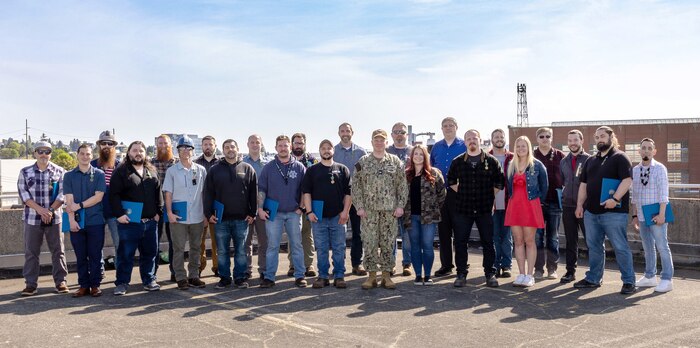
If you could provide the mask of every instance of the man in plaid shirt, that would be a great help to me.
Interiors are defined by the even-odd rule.
[[[37,160],[35,164],[24,168],[20,172],[18,182],[18,194],[25,205],[23,218],[24,222],[25,260],[23,270],[26,286],[21,293],[22,296],[31,296],[36,294],[40,263],[39,258],[44,238],[45,238],[52,256],[52,272],[57,293],[67,293],[68,289],[65,279],[67,272],[66,259],[64,253],[64,243],[63,236],[60,232],[63,198],[63,181],[64,169],[50,161],[52,149],[51,144],[45,141],[40,141],[35,144],[34,156]]]
[[[172,149],[172,140],[167,134],[161,134],[156,141],[156,158],[151,161],[151,162],[156,169],[160,184],[164,182],[167,169],[179,162],[174,156]],[[165,231],[168,242],[168,262],[171,275],[170,280],[171,282],[175,282],[175,273],[171,263],[172,262],[173,252],[170,227],[170,223],[163,221],[166,219],[160,219],[158,222],[158,247],[162,239],[163,231]],[[157,274],[159,262],[156,262],[155,273]]]

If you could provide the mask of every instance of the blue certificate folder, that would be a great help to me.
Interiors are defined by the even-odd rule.
[[[318,219],[318,223],[322,221],[323,213],[324,201],[318,200],[313,200],[312,203],[312,211]]]
[[[62,215],[62,221],[61,228],[62,232],[66,233],[70,232],[70,224],[69,217],[68,213],[64,211]],[[85,228],[85,209],[80,209],[78,213],[79,219],[78,223],[81,230]]]
[[[221,222],[223,217],[224,209],[224,205],[220,202],[216,200],[214,200],[213,207],[214,212],[217,219],[217,222]]]
[[[122,201],[122,207],[125,211],[125,213],[128,217],[131,223],[140,223],[142,217],[143,203],[140,202]]]
[[[643,205],[642,210],[644,217],[645,223],[648,227],[655,224],[651,219],[660,213],[660,203],[653,203],[655,204]],[[669,223],[674,223],[675,219],[671,206],[670,202],[666,205],[665,214],[665,221]]]
[[[601,189],[600,204],[603,205],[606,200],[611,199],[619,186],[622,180],[607,178],[603,178],[602,181]],[[621,203],[618,203],[617,206],[619,208],[621,207]]]
[[[270,221],[274,221],[275,218],[278,210],[279,205],[278,201],[267,198],[266,198],[264,202],[263,209],[268,212],[269,218]]]
[[[172,204],[171,208],[174,214],[178,216],[180,216],[179,222],[183,222],[186,221],[187,215],[187,202],[185,201],[173,201]],[[164,208],[164,222],[169,222],[169,218],[167,212],[167,208]]]

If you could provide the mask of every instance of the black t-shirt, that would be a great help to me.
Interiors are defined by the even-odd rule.
[[[622,207],[610,209],[606,209],[600,205],[602,182],[602,178],[608,178],[622,180],[631,177],[631,172],[632,166],[628,156],[624,153],[613,148],[604,156],[595,155],[590,157],[585,163],[579,178],[581,183],[586,183],[586,188],[587,198],[584,207],[586,211],[595,214],[600,214],[610,212],[625,213],[629,213],[629,191],[620,199]]]
[[[481,156],[480,155],[474,156],[468,155],[467,162],[470,166],[470,168],[474,169],[481,160]]]
[[[422,177],[414,177],[411,181],[410,185],[411,211],[411,215],[421,215],[421,183]]]
[[[319,162],[308,168],[302,182],[302,192],[311,194],[312,200],[319,200],[324,202],[323,209],[323,217],[333,217],[339,214],[343,209],[343,202],[345,195],[351,195],[350,176],[348,168],[343,164],[335,162],[330,167],[326,166]]]

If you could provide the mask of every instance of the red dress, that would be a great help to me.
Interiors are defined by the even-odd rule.
[[[516,226],[544,228],[545,225],[539,197],[532,200],[528,200],[527,185],[525,174],[515,174],[513,178],[513,192],[512,196],[509,200],[505,216],[505,226]]]

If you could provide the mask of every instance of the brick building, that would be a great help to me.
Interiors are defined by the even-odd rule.
[[[531,126],[525,127],[509,126],[509,148],[513,148],[512,141],[522,135],[527,135],[536,146],[535,132],[539,127],[549,127],[553,129],[553,146],[568,153],[567,140],[568,131],[578,128],[584,135],[584,148],[591,154],[595,153],[594,132],[601,125],[612,127],[617,136],[620,144],[620,149],[625,151],[635,165],[641,161],[638,151],[640,141],[646,137],[654,139],[657,149],[655,159],[663,163],[667,166],[669,174],[669,182],[673,184],[695,184],[700,183],[700,118],[678,118],[674,119],[616,120],[554,122],[550,125]]]

